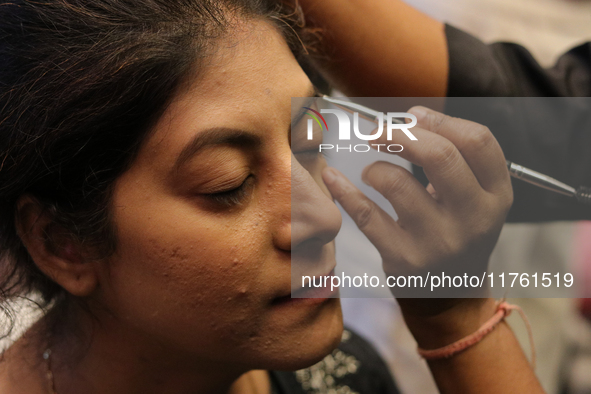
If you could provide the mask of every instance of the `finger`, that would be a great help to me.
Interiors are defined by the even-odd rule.
[[[323,170],[322,174],[324,181],[335,200],[339,202],[343,208],[351,217],[359,228],[376,247],[380,253],[388,250],[392,250],[394,244],[404,236],[403,231],[393,218],[384,211],[366,196],[340,172],[333,168],[329,167]]]
[[[422,167],[427,177],[437,191],[439,200],[445,203],[462,206],[466,203],[467,196],[472,196],[482,189],[471,169],[459,151],[452,142],[440,135],[418,127],[413,127],[412,132],[417,139],[415,142],[407,138],[403,132],[393,132],[389,141],[385,132],[376,141],[381,144],[400,144],[405,148],[397,155],[417,165]]]
[[[487,127],[471,121],[451,117],[424,107],[413,107],[408,111],[416,116],[419,126],[444,137],[455,145],[470,167],[483,189],[493,193],[507,188],[509,177],[503,152],[496,139]]]
[[[392,205],[399,217],[398,224],[405,228],[420,228],[432,223],[433,218],[437,217],[437,203],[429,193],[411,173],[404,168],[388,162],[379,161],[365,168],[362,175],[362,180],[382,194]]]

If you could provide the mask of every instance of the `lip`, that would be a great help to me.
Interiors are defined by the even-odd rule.
[[[305,304],[319,304],[325,302],[326,300],[339,297],[339,288],[337,287],[332,290],[330,284],[328,286],[324,287],[298,288],[283,296],[275,298],[272,303],[275,305],[292,304],[298,303]],[[330,272],[322,276],[334,276],[334,267]]]

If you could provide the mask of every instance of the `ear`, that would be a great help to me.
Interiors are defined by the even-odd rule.
[[[81,297],[86,296],[93,292],[97,285],[98,279],[95,262],[85,262],[83,251],[78,241],[61,226],[55,224],[51,215],[37,200],[30,196],[26,195],[18,199],[15,220],[17,232],[33,261],[42,272],[72,295]]]

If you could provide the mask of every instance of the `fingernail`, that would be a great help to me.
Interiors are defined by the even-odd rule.
[[[335,170],[329,167],[322,172],[323,179],[326,184],[333,184],[336,180],[337,174]]]
[[[409,112],[410,113],[416,116],[418,121],[420,121],[426,117],[427,116],[427,112],[425,108],[423,107],[418,106],[410,109]]]

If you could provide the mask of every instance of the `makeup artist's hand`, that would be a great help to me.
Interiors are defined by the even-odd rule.
[[[365,168],[362,177],[364,182],[377,190],[391,203],[400,218],[396,221],[369,199],[338,171],[328,168],[324,170],[323,178],[333,196],[349,214],[381,254],[386,275],[418,275],[435,274],[444,271],[446,275],[476,275],[480,278],[487,269],[488,261],[512,202],[512,188],[503,153],[495,138],[486,127],[472,122],[450,117],[422,107],[415,107],[409,111],[417,117],[419,125],[411,130],[419,141],[411,141],[402,133],[394,133],[392,142],[385,140],[385,135],[375,143],[404,145],[404,149],[400,156],[423,168],[430,182],[426,189],[405,168],[386,162],[377,162]],[[444,311],[466,305],[466,300],[398,299],[405,315],[434,316]],[[467,293],[468,289],[463,289],[462,297],[484,297],[487,293]],[[485,300],[472,300],[469,308],[482,304]],[[392,288],[394,295],[400,296],[400,289]]]

